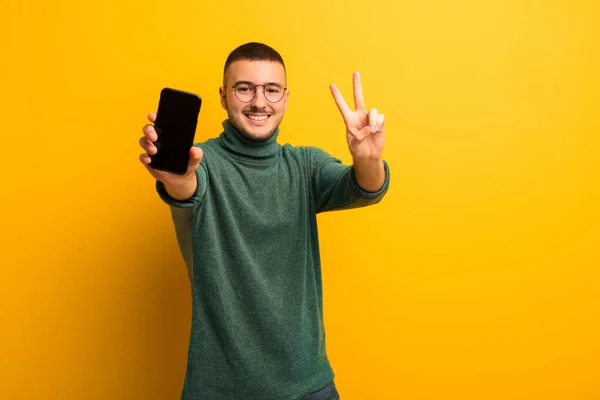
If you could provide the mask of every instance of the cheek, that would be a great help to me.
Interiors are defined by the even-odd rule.
[[[286,110],[287,106],[287,105],[283,100],[278,104],[277,105],[275,109],[277,113],[277,114],[281,115]]]
[[[235,99],[229,99],[229,109],[234,112],[241,112],[246,106],[246,104],[240,102]]]
[[[227,107],[226,108],[229,113],[231,113],[236,114],[239,110],[234,103],[229,100],[228,100],[226,104]]]

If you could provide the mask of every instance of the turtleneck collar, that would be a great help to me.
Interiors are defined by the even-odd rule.
[[[268,139],[264,141],[254,141],[247,138],[232,125],[229,120],[225,120],[222,124],[224,130],[220,135],[221,142],[223,146],[232,151],[241,155],[256,159],[264,159],[273,157],[277,155],[281,147],[277,142],[277,138],[279,133],[279,128],[277,128],[273,135]]]

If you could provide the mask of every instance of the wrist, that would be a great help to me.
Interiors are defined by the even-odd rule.
[[[374,168],[378,167],[383,164],[382,158],[375,158],[365,157],[363,158],[353,157],[353,165],[358,166],[369,168]]]
[[[385,171],[384,164],[382,159],[355,159],[353,164],[354,176],[359,186],[364,190],[368,192],[376,192],[381,189],[385,181]]]
[[[172,197],[176,199],[181,201],[186,200],[192,197],[196,190],[197,186],[197,180],[196,173],[195,171],[187,175],[183,176],[178,179],[163,182],[166,192]]]
[[[183,188],[188,186],[196,181],[196,175],[195,171],[188,173],[177,178],[178,179],[174,179],[170,182],[164,184],[166,184],[171,187],[177,189]]]

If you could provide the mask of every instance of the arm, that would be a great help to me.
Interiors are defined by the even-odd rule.
[[[207,175],[205,159],[203,157],[196,170],[191,173],[189,178],[182,179],[179,185],[177,182],[156,180],[156,189],[162,200],[172,207],[179,208],[197,207],[201,204],[207,189],[207,183],[208,177]]]
[[[323,150],[311,147],[307,149],[309,155],[312,186],[312,192],[317,213],[336,210],[341,210],[364,207],[379,203],[385,195],[388,189],[390,180],[388,164],[381,160],[382,181],[372,186],[368,184],[376,181],[367,174],[360,178],[364,183],[359,183],[356,166],[343,164],[340,159],[333,157]],[[379,165],[375,165],[377,171]],[[358,168],[359,174],[362,168]]]
[[[190,147],[188,169],[184,175],[179,175],[163,171],[157,170],[149,166],[153,155],[157,154],[158,149],[155,143],[158,139],[158,134],[152,124],[148,124],[143,127],[144,136],[139,139],[139,144],[146,151],[139,156],[140,161],[157,181],[157,188],[164,199],[173,200],[177,202],[184,202],[190,200],[197,192],[200,177],[197,171],[203,157],[203,153],[200,147],[194,146]],[[149,121],[154,123],[156,119],[156,113],[150,113],[148,116]]]
[[[377,192],[383,187],[386,176],[383,161],[379,160],[372,161],[368,160],[364,161],[354,160],[353,167],[356,180],[359,186],[366,192]]]
[[[167,194],[172,198],[179,201],[185,201],[191,198],[195,194],[197,187],[197,177],[195,172],[186,176],[179,181],[171,182],[164,182],[164,188]]]
[[[382,158],[382,153],[385,141],[384,115],[373,108],[367,113],[364,103],[362,91],[362,86],[359,73],[355,72],[353,76],[355,111],[351,111],[344,99],[335,85],[331,85],[331,91],[344,120],[346,127],[346,136],[350,152],[353,158],[353,167],[356,180],[358,184],[365,192],[378,192],[384,184],[386,175]]]

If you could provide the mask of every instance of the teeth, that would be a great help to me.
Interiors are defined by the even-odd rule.
[[[262,121],[268,118],[268,115],[249,115],[248,113],[247,117],[255,121]]]

